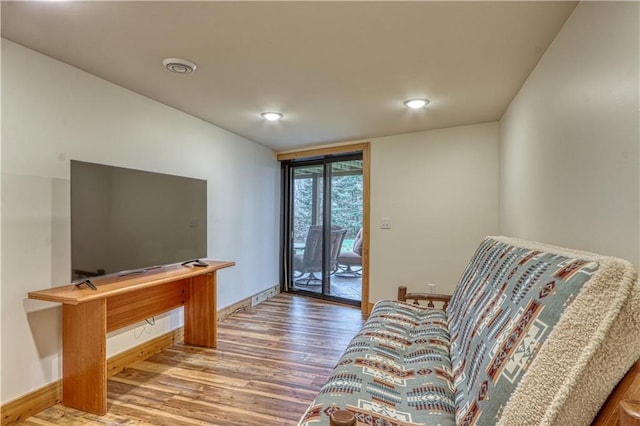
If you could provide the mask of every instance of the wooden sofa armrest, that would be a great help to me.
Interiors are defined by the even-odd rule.
[[[407,293],[407,286],[399,286],[398,291],[398,300],[405,302],[409,300],[414,300],[413,304],[418,305],[420,300],[424,300],[428,302],[427,306],[431,308],[435,308],[434,302],[443,302],[443,307],[441,308],[445,311],[451,298],[451,295],[436,294],[422,293]]]
[[[640,401],[626,399],[621,401],[619,408],[620,422],[620,426],[635,426],[640,425]]]
[[[630,369],[622,380],[618,384],[603,406],[591,426],[611,426],[634,425],[640,424],[640,383],[640,360],[638,360]],[[633,424],[632,420],[638,422]],[[627,422],[623,424],[623,419]]]
[[[344,409],[340,409],[330,414],[330,426],[356,426],[356,419],[354,413]]]

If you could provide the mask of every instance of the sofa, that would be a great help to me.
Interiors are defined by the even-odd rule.
[[[445,310],[393,300],[378,301],[359,333],[352,339],[330,376],[299,422],[301,426],[329,425],[331,414],[349,412],[352,418],[346,424],[371,425],[589,425],[615,386],[640,356],[640,289],[635,269],[625,260],[504,237],[487,237],[479,246],[462,275]]]

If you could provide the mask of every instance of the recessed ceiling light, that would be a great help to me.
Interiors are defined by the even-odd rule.
[[[164,67],[169,71],[180,74],[189,74],[194,72],[197,67],[194,63],[187,60],[176,58],[167,58],[162,61]]]
[[[283,118],[283,114],[278,112],[264,112],[260,114],[264,119],[271,121],[276,121],[282,118]]]
[[[409,99],[404,102],[404,105],[412,109],[419,109],[425,107],[429,102],[429,100],[425,99]]]

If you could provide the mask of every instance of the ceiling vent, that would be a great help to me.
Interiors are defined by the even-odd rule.
[[[189,74],[194,72],[196,68],[196,64],[186,60],[177,58],[167,58],[162,61],[165,68],[169,71],[180,74]]]

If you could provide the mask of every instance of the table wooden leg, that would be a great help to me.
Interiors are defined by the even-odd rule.
[[[106,299],[102,299],[75,305],[63,304],[63,405],[99,415],[106,415],[107,405],[106,342]]]
[[[211,273],[192,277],[188,286],[187,295],[184,306],[184,344],[216,348],[217,318],[216,295],[216,273]]]

